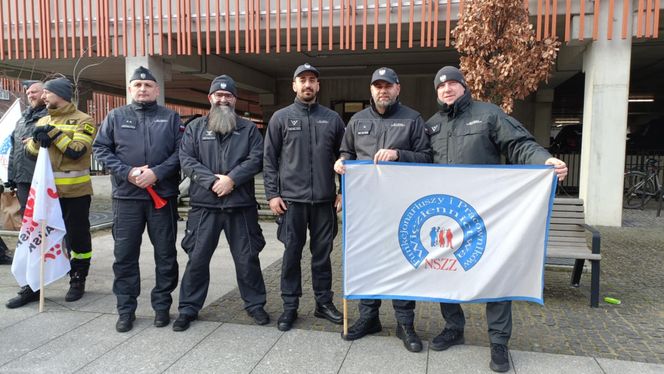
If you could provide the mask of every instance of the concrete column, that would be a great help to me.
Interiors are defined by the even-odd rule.
[[[548,147],[550,142],[552,119],[551,117],[552,113],[552,105],[554,98],[554,90],[549,88],[545,89],[539,89],[536,95],[534,121],[534,129],[533,134],[539,144],[545,147]]]
[[[143,56],[139,57],[125,57],[125,66],[126,82],[128,87],[128,81],[137,67],[142,66],[151,71],[159,84],[160,92],[157,101],[159,105],[164,105],[165,96],[164,89],[165,81],[167,77],[167,72],[166,68],[167,66],[163,61],[161,57],[149,56]],[[127,103],[130,103],[132,99],[128,91],[126,95],[127,99]]]
[[[583,133],[580,172],[580,198],[585,200],[587,222],[594,225],[621,226],[622,220],[622,202],[626,139],[631,53],[631,32],[625,41],[615,34],[622,27],[621,12],[617,12],[614,21],[614,38],[607,41],[605,20],[600,21],[600,32],[598,40],[589,44],[583,55],[583,67],[585,74]],[[608,14],[608,2],[602,2],[600,14]],[[621,5],[624,0],[616,2],[616,9],[622,9]]]

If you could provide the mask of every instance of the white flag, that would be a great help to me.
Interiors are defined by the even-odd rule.
[[[435,165],[391,163],[375,165],[370,162],[355,161],[346,163],[346,173],[343,178],[344,246],[344,295],[350,299],[398,299],[449,302],[480,302],[510,300],[526,300],[542,303],[544,261],[550,210],[554,199],[556,179],[552,167],[541,165],[511,166]]]
[[[11,136],[16,124],[21,117],[20,100],[16,99],[0,120],[0,179],[4,182],[8,182],[8,166],[9,158],[12,148],[12,141]]]
[[[65,249],[62,244],[66,231],[52,170],[48,149],[41,147],[39,153],[26,206],[11,270],[20,286],[29,285],[34,292],[40,288],[40,271],[42,230],[45,230],[46,242],[44,260],[44,285],[47,285],[64,276],[70,271],[70,263]]]

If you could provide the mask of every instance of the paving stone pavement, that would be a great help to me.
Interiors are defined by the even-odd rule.
[[[643,210],[624,210],[624,228],[598,227],[602,235],[601,287],[600,300],[607,295],[622,300],[619,306],[600,301],[599,308],[589,308],[590,272],[583,273],[579,289],[569,286],[571,269],[563,267],[547,268],[545,272],[544,306],[526,302],[513,302],[513,334],[509,347],[514,350],[606,358],[664,364],[664,289],[662,279],[664,272],[664,217],[655,217],[654,207]],[[310,255],[306,246],[303,257],[303,296],[300,301],[299,318],[293,328],[318,331],[341,332],[341,327],[312,316],[315,304],[311,287]],[[205,308],[200,315],[203,320],[244,324],[252,323],[243,310],[238,290],[234,289]],[[416,310],[416,329],[422,338],[429,341],[442,330],[443,323],[438,304],[427,302],[418,302]],[[484,304],[466,304],[464,308],[467,320],[466,344],[488,347]],[[281,262],[277,261],[263,271],[268,293],[268,302],[266,309],[273,319],[272,326],[281,312],[279,281]],[[338,236],[332,258],[334,277],[335,303],[341,310],[341,244]],[[391,302],[383,302],[380,314],[384,329],[379,335],[395,335],[395,324]],[[357,301],[348,301],[348,312],[350,324],[358,317]]]

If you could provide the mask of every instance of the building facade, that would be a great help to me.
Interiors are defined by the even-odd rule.
[[[164,82],[161,97],[171,104],[203,110],[208,106],[206,96],[211,78],[221,74],[233,75],[240,89],[237,111],[262,126],[274,111],[292,101],[291,77],[294,67],[307,61],[321,69],[320,103],[333,107],[346,119],[368,103],[370,72],[381,66],[390,66],[398,72],[402,81],[401,100],[427,117],[437,110],[430,80],[441,66],[460,63],[451,33],[464,9],[463,1],[424,0],[6,0],[0,6],[0,63],[6,76],[22,79],[39,79],[54,73],[65,74],[77,82],[82,103],[100,118],[126,95],[126,79],[139,64],[150,68]],[[545,146],[549,143],[552,125],[583,124],[582,153],[574,159],[579,196],[586,200],[587,220],[593,224],[617,226],[621,225],[623,179],[627,130],[660,118],[657,102],[661,99],[664,53],[661,43],[658,2],[647,0],[559,0],[524,1],[537,39],[555,36],[563,43],[550,79],[538,91],[518,104],[514,113]],[[653,100],[630,104],[629,99]]]

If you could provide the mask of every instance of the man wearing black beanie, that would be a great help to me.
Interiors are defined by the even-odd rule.
[[[92,191],[92,185],[90,175],[90,158],[92,150],[92,143],[97,129],[92,117],[76,109],[75,105],[70,102],[72,95],[72,84],[67,78],[58,78],[45,82],[42,97],[49,113],[38,121],[31,140],[25,144],[26,154],[36,157],[40,147],[48,148],[66,229],[66,242],[71,264],[70,279],[70,287],[64,300],[70,302],[80,299],[83,295],[92,255],[89,215]]]
[[[139,256],[141,251],[141,239],[146,226],[153,247],[156,270],[156,283],[151,294],[152,307],[155,312],[154,326],[159,327],[167,326],[170,321],[171,293],[177,287],[178,271],[176,246],[177,202],[179,171],[178,151],[181,138],[180,118],[177,113],[158,104],[159,86],[153,74],[146,68],[140,65],[129,78],[128,91],[132,98],[132,103],[110,111],[104,120],[94,144],[94,155],[110,171],[113,188],[114,240],[114,276],[113,291],[117,299],[118,320],[115,327],[118,332],[126,332],[132,329],[138,297],[141,291],[140,282]],[[167,203],[162,207],[157,207],[147,189],[151,188]]]
[[[443,164],[501,164],[501,152],[512,164],[542,164],[553,165],[559,180],[563,180],[567,174],[567,168],[564,162],[551,156],[544,148],[537,144],[531,134],[515,119],[509,116],[495,105],[473,100],[467,83],[461,71],[454,66],[445,66],[438,71],[433,82],[440,110],[427,121],[425,128],[430,139],[433,152],[433,162]],[[486,313],[491,351],[490,368],[494,371],[506,373],[510,368],[507,344],[511,336],[512,323],[511,300],[486,303]],[[440,303],[441,311],[446,324],[442,332],[431,341],[430,348],[436,351],[445,350],[452,346],[464,343],[465,316],[459,303]]]
[[[218,243],[221,232],[225,234],[234,263],[239,291],[247,314],[259,325],[267,325],[271,319],[264,309],[266,302],[266,291],[259,260],[259,254],[266,244],[259,224],[253,177],[260,172],[263,153],[263,138],[254,123],[237,115],[235,109],[237,94],[234,81],[228,74],[214,78],[209,91],[208,98],[211,105],[209,114],[192,121],[185,130],[179,154],[183,173],[190,178],[190,205],[185,236],[182,241],[182,247],[189,257],[181,283],[178,309],[180,314],[173,324],[173,331],[185,331],[197,317],[206,299],[210,280],[209,263]]]

